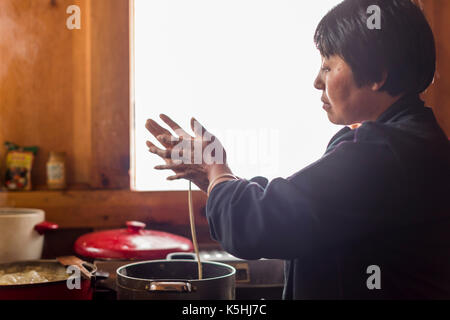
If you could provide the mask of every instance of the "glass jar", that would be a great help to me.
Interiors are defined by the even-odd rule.
[[[54,190],[60,190],[66,188],[66,178],[65,159],[66,155],[65,152],[51,152],[47,164],[47,184],[49,189]]]

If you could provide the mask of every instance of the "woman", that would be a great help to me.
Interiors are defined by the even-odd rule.
[[[286,179],[278,178],[269,182],[261,176],[248,180],[235,177],[227,164],[225,151],[222,164],[212,161],[222,147],[217,139],[213,139],[215,153],[201,162],[190,164],[170,157],[179,144],[171,134],[152,120],[147,121],[147,128],[167,149],[163,150],[148,142],[150,151],[162,157],[167,163],[155,169],[171,169],[177,174],[167,179],[189,179],[208,194],[207,213],[211,234],[231,254],[246,259],[273,258],[286,259],[286,280],[283,299],[383,299],[450,298],[450,203],[447,199],[450,188],[450,144],[429,108],[418,97],[434,79],[436,57],[433,34],[421,10],[409,0],[345,0],[329,12],[318,25],[314,39],[322,57],[322,67],[313,85],[322,93],[323,107],[332,123],[347,126],[332,137],[324,157]],[[187,142],[192,140],[206,150],[211,142],[205,136],[211,135],[194,119],[190,122],[196,136],[192,138],[167,116],[161,114],[161,119]],[[367,8],[376,4],[381,10],[381,29],[368,28]]]

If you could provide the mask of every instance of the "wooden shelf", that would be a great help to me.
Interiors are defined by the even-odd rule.
[[[46,220],[59,224],[61,228],[93,228],[97,229],[123,227],[126,221],[133,220],[146,222],[150,227],[151,223],[177,225],[189,225],[188,208],[188,191],[160,192],[138,192],[123,190],[86,190],[50,191],[13,192],[0,192],[0,206],[7,207],[43,209],[46,213]],[[193,196],[197,225],[202,226],[208,225],[205,217],[206,195],[200,191],[194,191]]]

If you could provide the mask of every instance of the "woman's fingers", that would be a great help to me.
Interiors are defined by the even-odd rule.
[[[176,175],[168,177],[167,180],[171,180],[170,181],[174,180],[185,179],[190,180],[194,179],[194,181],[196,176],[197,178],[199,173],[194,170],[188,170],[186,171],[177,173]]]
[[[179,173],[173,176],[170,176],[166,179],[170,181],[182,179],[186,178],[187,180],[188,176],[188,173]]]
[[[171,136],[163,134],[165,135],[160,135],[156,137],[159,142],[163,145],[167,147],[167,148],[176,146],[179,143],[183,140],[183,137],[175,138],[171,135],[169,135]]]
[[[164,159],[170,159],[171,157],[171,151],[169,150],[164,150],[157,147],[152,143],[152,142],[148,141],[146,143],[149,148],[149,150],[150,152],[158,155]]]
[[[148,119],[146,123],[146,128],[156,137],[163,134],[171,135],[170,131],[160,126],[157,122],[152,119]]]
[[[151,119],[148,119],[146,124],[146,128],[150,131],[150,133],[158,139],[165,147],[169,147],[173,145],[170,141],[175,141],[178,139],[174,137],[173,136],[170,131],[160,126],[158,123]],[[159,140],[163,137],[169,137],[164,140],[165,141]]]
[[[172,170],[178,167],[177,165],[157,165],[159,166],[155,166],[154,169],[159,170]]]
[[[195,118],[191,118],[191,127],[194,133],[198,136],[203,137],[204,133],[207,131]]]
[[[160,117],[163,120],[178,136],[183,137],[192,137],[185,131],[175,122],[169,117],[167,115],[163,114],[161,114]]]
[[[154,167],[154,169],[159,170],[182,170],[186,168],[183,164],[181,160],[175,160],[170,164],[162,165],[158,165]]]

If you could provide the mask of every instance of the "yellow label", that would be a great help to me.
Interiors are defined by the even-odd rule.
[[[31,168],[33,159],[33,154],[31,153],[21,152],[17,152],[11,151],[13,152],[8,152],[6,160],[6,164],[7,168],[14,168],[23,167],[29,169]]]

